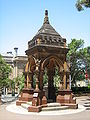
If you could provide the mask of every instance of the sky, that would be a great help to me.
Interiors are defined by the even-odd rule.
[[[18,55],[25,55],[25,50],[27,50],[28,46],[28,41],[32,39],[37,32],[39,30],[43,23],[45,10],[48,10],[49,18],[50,23],[61,36],[67,40],[67,44],[71,42],[71,39],[75,38],[78,39],[83,39],[85,43],[84,46],[85,47],[90,46],[90,9],[85,9],[84,11],[78,12],[75,6],[76,0],[0,0],[0,52],[1,54],[4,53],[12,51],[14,55],[14,48],[17,47],[18,47]]]

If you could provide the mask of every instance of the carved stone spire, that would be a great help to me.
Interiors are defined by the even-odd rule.
[[[44,24],[49,24],[48,14],[48,10],[45,10],[45,13]]]

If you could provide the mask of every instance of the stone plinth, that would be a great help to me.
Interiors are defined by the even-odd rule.
[[[28,112],[40,112],[42,108],[41,106],[32,106],[28,107]]]
[[[25,103],[31,101],[32,101],[33,97],[33,89],[24,88],[21,93],[18,100],[16,101],[16,105],[22,105],[20,104]]]
[[[61,104],[62,105],[69,106],[69,108],[74,108],[74,109],[78,108],[78,105],[76,104],[76,100],[71,90],[59,90],[58,95],[56,101],[57,102]]]
[[[45,90],[43,90],[42,93],[42,105],[48,104],[47,103],[47,99],[45,95]]]

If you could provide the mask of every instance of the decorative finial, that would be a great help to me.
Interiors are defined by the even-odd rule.
[[[45,10],[45,13],[44,24],[49,24],[48,15],[48,10]]]
[[[48,16],[48,10],[45,10],[45,16]]]

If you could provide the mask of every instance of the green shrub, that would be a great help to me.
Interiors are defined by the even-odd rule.
[[[90,89],[90,85],[88,85],[88,89]]]
[[[88,87],[72,87],[72,91],[76,94],[83,93],[90,93],[90,86]]]

